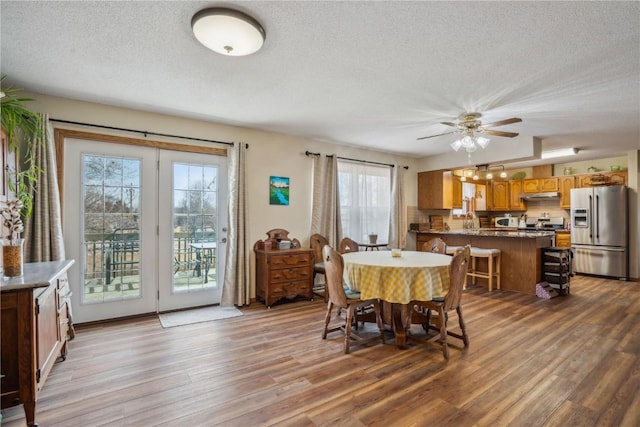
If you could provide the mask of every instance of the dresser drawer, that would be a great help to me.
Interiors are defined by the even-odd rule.
[[[287,298],[291,299],[299,295],[309,297],[312,295],[312,287],[309,281],[292,281],[277,283],[272,284],[270,291],[271,297],[274,301],[281,298]]]
[[[309,265],[312,263],[312,253],[300,253],[298,254],[292,254],[272,255],[269,262],[272,269],[287,268],[294,266],[298,266]]]
[[[278,282],[296,280],[308,280],[312,275],[312,270],[307,267],[298,267],[294,268],[287,268],[272,270],[270,274],[270,278],[273,283]]]

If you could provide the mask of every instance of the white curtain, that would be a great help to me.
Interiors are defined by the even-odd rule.
[[[407,222],[404,195],[404,167],[396,164],[393,169],[391,183],[390,213],[389,232],[389,246],[393,248],[405,248],[407,241]]]
[[[248,221],[248,206],[246,168],[246,143],[235,143],[233,148],[229,150],[228,168],[229,172],[229,220],[226,251],[226,260],[221,301],[221,306],[241,306],[250,304],[250,255]]]
[[[314,159],[313,194],[311,230],[310,234],[318,233],[324,236],[332,247],[336,248],[342,236],[340,214],[338,180],[338,161],[336,156],[330,156],[316,155]]]
[[[25,262],[35,262],[56,261],[65,259],[64,245],[62,231],[60,196],[56,174],[57,170],[55,154],[55,145],[53,137],[53,130],[47,115],[42,115],[42,130],[40,140],[30,141],[30,151],[39,169],[37,185],[31,192],[31,197],[33,204],[32,214],[25,221],[25,228],[24,232],[25,246],[24,251]]]
[[[338,164],[339,176],[340,209],[342,231],[345,237],[349,237],[357,242],[368,242],[368,234],[377,234],[377,240],[380,244],[389,242],[390,207],[391,166],[370,164],[345,160],[339,160]]]

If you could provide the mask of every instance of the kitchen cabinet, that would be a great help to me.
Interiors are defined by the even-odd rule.
[[[573,176],[564,176],[559,178],[560,204],[560,208],[566,209],[570,209],[570,193],[572,188],[575,188],[576,184],[576,178]]]
[[[67,354],[67,341],[74,335],[68,310],[70,294],[66,273],[74,260],[59,261],[24,264],[24,276],[5,280],[0,284],[1,295],[0,302],[1,324],[1,404],[2,408],[23,404],[27,426],[35,426],[35,414],[37,398],[57,358],[65,359]]]
[[[546,178],[539,178],[527,179],[523,180],[523,193],[555,192],[559,191],[558,190],[558,178],[554,177],[550,177]]]
[[[588,175],[581,175],[577,176],[577,187],[580,188],[591,187],[591,179],[592,175],[590,174]]]
[[[523,192],[522,188],[523,184],[522,180],[510,180],[509,183],[509,187],[510,201],[509,205],[510,210],[526,211],[526,205],[524,201],[520,197]]]
[[[628,176],[628,172],[626,171],[618,171],[616,172],[607,172],[603,174],[606,176],[607,182],[608,184],[615,185],[627,185]]]
[[[505,211],[510,209],[509,188],[509,181],[491,181],[491,210],[496,211]]]
[[[541,191],[540,188],[540,183],[539,179],[535,178],[537,179],[527,179],[523,180],[523,193],[538,193]]]
[[[450,171],[441,171],[436,171],[422,172],[418,173],[418,209],[422,210],[453,209],[453,173]]]
[[[452,209],[462,209],[463,205],[463,189],[462,191],[463,184],[459,176],[452,175]]]
[[[539,187],[542,193],[543,192],[558,192],[559,190],[559,185],[558,178],[556,177],[551,177],[549,178],[540,178],[539,181]]]
[[[571,238],[570,231],[562,230],[558,230],[560,231],[556,231],[556,241],[555,246],[558,247],[563,247],[570,248],[571,246]]]
[[[594,185],[592,180],[600,180],[609,185],[627,185],[628,179],[628,171],[605,172],[595,174],[581,175],[577,175],[577,181],[576,188],[581,188],[590,187]]]

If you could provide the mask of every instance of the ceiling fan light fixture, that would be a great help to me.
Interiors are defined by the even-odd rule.
[[[484,150],[487,147],[490,142],[490,139],[485,137],[480,136],[482,137],[476,137],[476,143],[481,146]]]
[[[218,53],[229,56],[244,56],[257,52],[263,45],[266,35],[264,28],[252,17],[236,10],[225,8],[207,8],[196,13],[193,17],[191,23],[193,32],[197,40],[206,47]]]
[[[461,140],[455,140],[454,142],[450,144],[450,145],[454,151],[458,152],[461,147],[462,149],[462,144]]]

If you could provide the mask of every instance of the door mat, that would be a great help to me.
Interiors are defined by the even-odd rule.
[[[235,307],[230,307],[212,306],[202,308],[165,313],[159,315],[160,322],[163,328],[167,328],[217,320],[241,316],[244,314]]]

